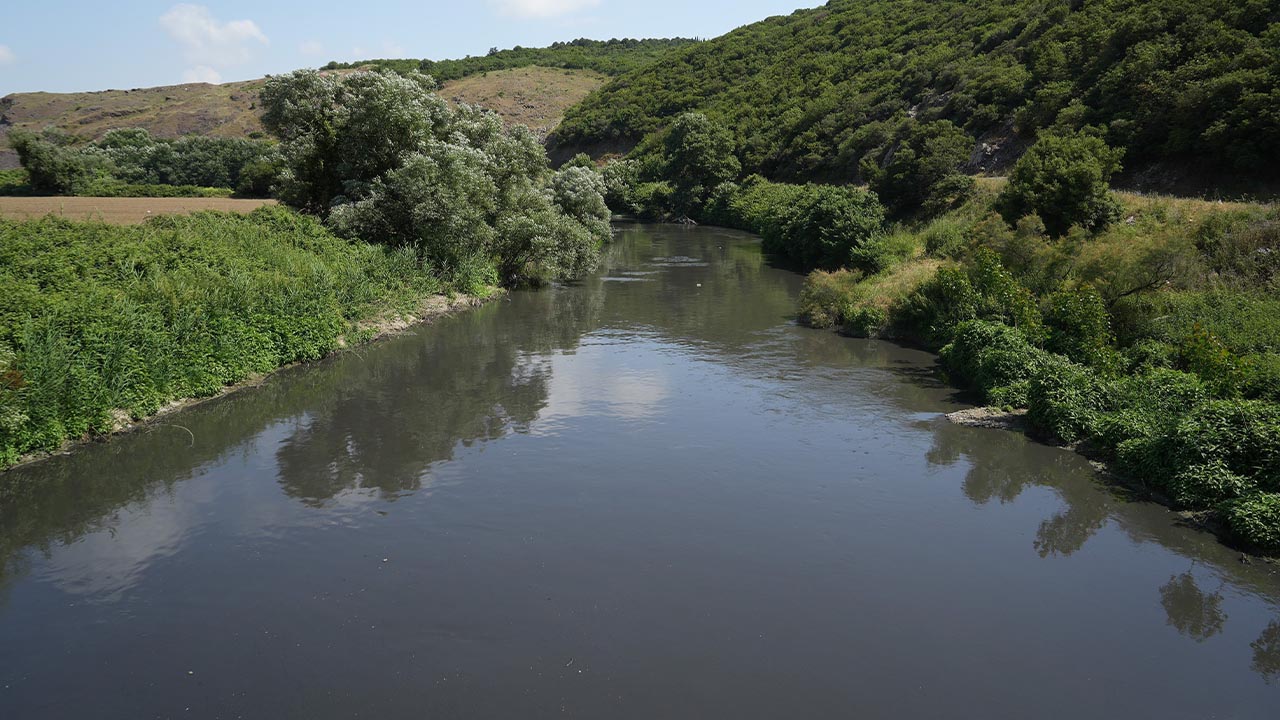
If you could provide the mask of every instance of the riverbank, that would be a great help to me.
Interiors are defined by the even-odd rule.
[[[892,339],[938,353],[950,384],[977,393],[980,404],[1025,411],[1026,423],[1037,436],[1067,445],[1084,443],[1134,484],[1164,494],[1178,511],[1202,513],[1229,529],[1232,542],[1267,555],[1280,555],[1280,267],[1280,209],[1273,205],[1105,193],[1116,220],[1091,228],[1071,226],[1056,232],[1034,212],[1010,223],[1000,180],[974,182],[945,208],[917,209],[915,216],[886,224],[874,196],[855,188],[777,183],[754,177],[716,187],[697,219],[759,233],[766,253],[783,266],[810,271],[798,302],[801,322],[856,337]]]
[[[92,437],[67,440],[56,450],[25,455],[9,466],[0,467],[0,474],[74,452],[88,445],[110,441],[113,437],[166,425],[167,418],[182,411],[246,390],[258,388],[280,372],[317,362],[343,353],[355,351],[459,312],[469,310],[505,296],[505,290],[495,287],[480,295],[437,295],[426,298],[415,312],[406,314],[397,312],[386,316],[371,318],[357,324],[356,340],[348,341],[345,337],[339,338],[339,346],[323,358],[286,364],[267,372],[253,375],[233,384],[225,386],[212,395],[174,399],[149,416],[134,419],[126,410],[120,409],[111,412],[113,423],[109,429]],[[189,433],[183,426],[171,425]]]
[[[1095,232],[1076,228],[1061,238],[1051,235],[1034,214],[1010,227],[997,212],[1001,183],[984,180],[964,202],[937,217],[899,224],[858,248],[854,268],[809,274],[799,305],[805,323],[855,336],[895,339],[939,353],[948,380],[993,407],[1022,410],[1032,435],[1065,446],[1087,448],[1090,458],[1105,462],[1122,481],[1182,512],[1200,517],[1234,545],[1264,555],[1280,555],[1280,303],[1275,294],[1280,273],[1274,254],[1280,247],[1280,214],[1274,206],[1114,193],[1122,220]]]
[[[264,207],[246,215],[211,212],[185,217],[161,217],[132,227],[52,218],[23,222],[0,220],[0,467],[64,450],[67,445],[108,436],[141,421],[259,380],[280,368],[319,359],[477,301],[468,295],[446,300],[455,291],[411,252],[339,239],[315,220],[279,207]]]

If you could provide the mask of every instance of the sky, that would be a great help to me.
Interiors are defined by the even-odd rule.
[[[821,4],[820,0],[492,0],[332,2],[328,0],[187,3],[135,1],[111,3],[98,0],[47,0],[15,3],[5,9],[0,27],[0,94],[33,91],[70,92],[109,89],[125,89],[201,81],[212,82],[242,80],[338,61],[396,57],[444,59],[485,54],[492,47],[542,47],[556,41],[580,38],[715,37],[747,23]]]

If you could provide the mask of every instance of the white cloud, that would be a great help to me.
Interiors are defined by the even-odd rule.
[[[210,67],[202,65],[189,69],[183,73],[184,82],[189,83],[203,83],[220,84],[222,81],[221,73]]]
[[[317,56],[322,55],[325,51],[324,44],[316,40],[307,40],[299,44],[299,50],[303,55],[312,56]]]
[[[0,44],[0,66],[10,64],[16,61],[16,56],[12,50],[6,45]]]
[[[252,20],[238,20],[223,22],[216,19],[207,7],[198,5],[180,4],[174,6],[160,18],[160,24],[167,34],[181,46],[186,60],[196,66],[187,72],[188,77],[198,75],[207,78],[210,73],[217,75],[213,68],[225,68],[250,61],[255,47],[268,44],[268,38]]]
[[[600,4],[600,0],[493,0],[501,13],[522,18],[548,18],[560,16],[591,7],[595,7]]]

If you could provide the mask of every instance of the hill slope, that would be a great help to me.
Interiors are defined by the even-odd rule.
[[[59,94],[49,93],[19,93],[0,99],[0,169],[18,167],[17,156],[3,141],[10,127],[38,130],[51,124],[87,140],[98,139],[110,129],[141,126],[157,137],[171,138],[189,134],[247,137],[264,133],[256,103],[264,81],[257,80],[216,85],[192,84],[142,89]],[[478,105],[495,111],[508,123],[526,125],[542,136],[558,125],[566,109],[603,85],[609,78],[593,71],[526,67],[492,72],[485,72],[443,84],[441,95],[450,100]]]
[[[128,90],[111,90],[76,93],[28,93],[12,94],[0,99],[0,169],[17,167],[16,156],[3,141],[12,127],[38,130],[51,124],[85,139],[97,139],[113,128],[141,127],[160,137],[175,137],[187,134],[203,134],[240,137],[263,131],[256,108],[257,94],[263,84],[262,80],[213,85],[201,83]]]
[[[330,62],[325,69],[342,69],[369,66],[385,67],[402,72],[414,70],[431,75],[441,82],[456,80],[480,73],[534,66],[553,68],[590,70],[609,76],[616,76],[649,64],[676,49],[694,44],[699,41],[683,38],[665,39],[614,39],[603,41],[584,39],[555,43],[545,48],[529,48],[517,47],[504,50],[492,49],[487,55],[450,60],[381,59],[344,63]]]
[[[908,115],[923,120],[947,119],[968,130],[975,142],[974,169],[996,170],[1008,163],[1037,131],[1050,127],[1104,126],[1109,143],[1127,148],[1126,166],[1132,170],[1178,168],[1183,174],[1275,180],[1280,163],[1280,0],[832,0],[826,6],[746,26],[719,38],[677,50],[657,62],[621,76],[569,113],[552,140],[563,152],[610,143],[634,145],[681,111],[700,109],[732,127],[746,169],[779,178],[854,180],[861,155],[877,144],[877,124]]]
[[[515,48],[458,60],[371,60],[354,63],[330,63],[326,69],[339,71],[364,67],[383,67],[399,71],[418,70],[431,75],[443,83],[442,96],[491,108],[510,123],[526,124],[542,134],[558,125],[564,112],[612,77],[648,64],[669,51],[695,43],[695,40],[675,39],[593,41],[582,39],[541,48]],[[88,140],[100,138],[107,130],[125,127],[143,127],[156,136],[169,138],[187,134],[205,134],[240,137],[263,131],[256,106],[262,79],[216,85],[190,84],[141,89],[70,93],[19,93],[0,98],[0,169],[17,167],[17,157],[3,141],[10,127],[39,130],[50,124]]]

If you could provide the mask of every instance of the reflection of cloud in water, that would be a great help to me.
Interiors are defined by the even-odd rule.
[[[199,510],[208,499],[193,498],[188,490],[201,487],[200,482],[183,487],[185,497],[146,501],[120,510],[107,527],[87,534],[70,544],[53,548],[40,576],[65,592],[109,601],[118,599],[120,595],[139,582],[147,569],[156,561],[176,554],[189,534],[199,523]]]
[[[530,432],[535,435],[550,434],[560,430],[563,422],[575,418],[596,415],[634,421],[649,419],[658,415],[671,393],[668,378],[657,368],[640,369],[633,366],[623,371],[624,364],[615,354],[621,349],[609,346],[613,343],[593,344],[588,337],[576,353],[523,358],[521,366],[547,368],[549,380],[547,404],[540,412]]]
[[[94,529],[65,544],[50,544],[35,576],[67,593],[92,601],[113,602],[145,580],[148,570],[160,561],[180,554],[214,517],[219,517],[239,535],[263,537],[281,534],[291,526],[320,524],[334,520],[296,513],[290,504],[280,502],[279,494],[268,485],[240,481],[254,470],[243,463],[276,446],[288,434],[292,421],[282,421],[265,428],[243,447],[244,453],[230,453],[220,462],[205,467],[186,481],[172,486],[159,486],[94,523]]]

